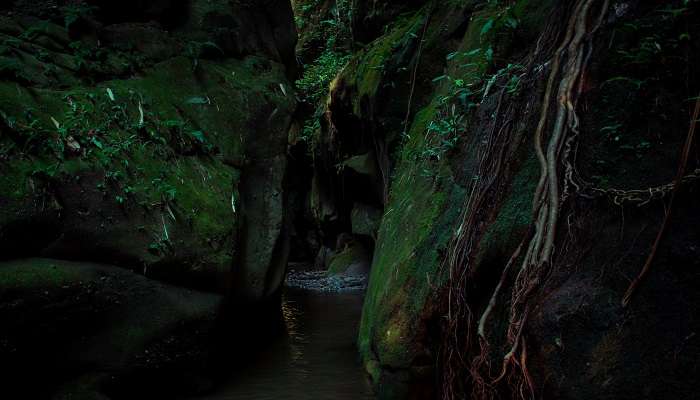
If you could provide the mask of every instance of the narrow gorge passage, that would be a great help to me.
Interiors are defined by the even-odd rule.
[[[0,399],[5,400],[667,400],[700,399],[700,149],[696,132],[700,117],[700,0],[3,0],[0,4]]]
[[[338,293],[328,293],[298,289],[288,289],[282,296],[283,331],[269,343],[262,344],[263,349],[250,364],[240,369],[210,395],[195,398],[203,400],[274,400],[278,399],[369,400],[374,398],[369,382],[366,378],[356,353],[356,343],[363,298],[362,291]]]

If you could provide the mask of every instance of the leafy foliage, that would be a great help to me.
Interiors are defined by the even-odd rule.
[[[349,0],[337,0],[329,18],[321,21],[313,35],[325,38],[325,44],[322,52],[314,61],[305,67],[303,77],[295,82],[302,102],[308,107],[317,110],[304,123],[302,134],[303,139],[309,141],[320,127],[319,119],[323,110],[322,100],[326,97],[330,83],[352,56],[348,46],[351,40],[350,27],[350,14],[351,6]],[[304,28],[304,21],[312,18],[311,13],[320,8],[320,0],[314,0],[296,5],[297,13],[297,24],[300,29]]]
[[[486,73],[495,66],[493,42],[495,36],[503,32],[513,32],[520,24],[513,7],[500,5],[496,1],[489,3],[490,11],[478,30],[478,41],[482,46],[464,51],[456,51],[447,55],[447,63],[453,66],[448,74],[436,77],[432,82],[445,85],[444,94],[438,98],[438,106],[435,116],[427,125],[425,136],[426,145],[419,157],[426,160],[440,161],[457,146],[459,139],[467,129],[468,115],[481,105],[484,99],[496,90],[504,90],[511,95],[517,94],[520,88],[520,80],[523,73],[523,66],[516,64],[507,64],[491,74]]]
[[[12,118],[0,112],[1,122],[13,132],[13,142],[3,141],[0,153],[7,157],[12,153],[25,157],[30,156],[51,161],[47,163],[37,163],[37,168],[31,175],[47,179],[53,178],[62,171],[64,163],[76,159],[104,170],[104,182],[98,188],[106,192],[107,184],[119,186],[124,180],[126,171],[130,170],[130,156],[134,151],[149,152],[160,158],[171,158],[177,155],[212,155],[216,150],[203,131],[194,127],[188,121],[171,119],[150,110],[149,100],[135,92],[121,93],[117,91],[99,89],[94,91],[68,93],[62,98],[66,105],[65,112],[56,118],[52,117],[49,124],[39,120],[31,108],[26,109],[22,118]],[[176,190],[162,179],[152,181],[152,188],[160,194],[163,202],[172,202],[176,196]],[[114,199],[122,205],[136,190],[127,184]]]
[[[88,4],[82,1],[77,1],[79,2],[70,3],[60,8],[64,18],[65,28],[70,28],[74,24],[84,18],[87,18],[93,15],[94,12],[97,11],[97,7]]]

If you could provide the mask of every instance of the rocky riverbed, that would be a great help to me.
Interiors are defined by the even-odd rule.
[[[325,271],[306,271],[290,270],[287,275],[286,283],[287,287],[322,292],[336,292],[363,291],[366,289],[368,279],[366,275],[352,275],[344,274],[330,275]]]

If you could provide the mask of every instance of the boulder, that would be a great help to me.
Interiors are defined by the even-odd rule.
[[[113,266],[46,259],[25,259],[0,263],[0,324],[4,327],[0,332],[0,379],[7,394],[20,393],[29,398],[46,398],[53,394],[61,398],[76,398],[79,394],[93,398],[108,398],[119,391],[121,399],[161,390],[174,394],[194,393],[203,388],[202,383],[213,379],[205,373],[210,368],[215,320],[222,298],[218,296],[166,285]],[[161,385],[164,378],[170,381],[168,385]],[[135,380],[136,370],[142,379]]]
[[[360,241],[352,238],[343,242],[341,246],[337,247],[333,255],[330,259],[328,270],[328,275],[337,275],[341,274],[353,276],[366,276],[369,272],[371,260],[371,254]]]

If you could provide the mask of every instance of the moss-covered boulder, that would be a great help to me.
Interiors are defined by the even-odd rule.
[[[30,398],[104,398],[127,398],[142,397],[146,394],[166,391],[171,395],[194,394],[209,387],[213,378],[208,372],[212,366],[213,338],[216,317],[221,301],[219,296],[166,285],[113,266],[46,259],[27,259],[0,263],[0,342],[0,379],[8,396],[19,395]]]
[[[87,260],[134,267],[148,276],[211,288],[230,286],[232,265],[257,277],[242,284],[253,286],[269,272],[275,276],[264,289],[254,289],[256,299],[278,289],[284,269],[286,232],[285,207],[282,185],[285,176],[287,135],[296,104],[289,78],[294,78],[296,35],[289,3],[196,1],[184,8],[174,2],[134,3],[133,8],[109,3],[66,2],[47,13],[43,6],[19,2],[9,15],[0,16],[0,229],[0,257],[42,256]]]

